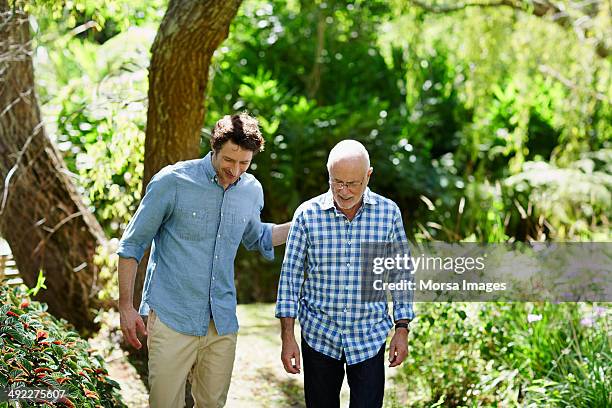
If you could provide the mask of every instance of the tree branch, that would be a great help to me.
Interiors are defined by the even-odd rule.
[[[63,219],[55,225],[52,229],[48,230],[49,233],[47,237],[41,240],[35,248],[33,252],[35,254],[39,252],[39,251],[46,243],[51,237],[54,234],[65,224],[71,220],[75,218],[79,217],[83,215],[83,211],[78,211],[78,212],[71,214]]]
[[[567,78],[557,71],[550,67],[546,65],[539,65],[539,71],[555,79],[561,83],[568,88],[574,91],[581,90],[579,86]],[[612,100],[611,100],[605,95],[596,91],[588,90],[587,92],[596,99],[609,104],[612,104]]]
[[[312,71],[308,77],[307,90],[309,98],[314,98],[320,86],[321,76],[321,59],[325,44],[325,30],[326,26],[325,17],[321,11],[319,11],[317,29],[317,47],[315,53],[314,62]]]
[[[581,28],[579,24],[571,19],[569,15],[563,8],[551,1],[547,0],[532,0],[528,1],[510,0],[500,0],[461,2],[453,4],[430,4],[422,0],[408,0],[413,4],[421,8],[426,11],[439,14],[450,13],[473,7],[487,8],[492,7],[507,7],[540,17],[551,16],[552,21],[561,26],[567,28],[573,28],[582,39],[592,37],[587,29]],[[605,39],[597,39],[594,45],[596,55],[602,58],[606,58],[612,54],[612,48],[606,43]],[[578,3],[575,8],[583,8],[586,4]],[[591,1],[587,4],[599,3],[599,1]],[[584,13],[584,18],[592,18]]]
[[[515,1],[511,0],[502,0],[483,2],[461,2],[450,5],[448,4],[428,4],[420,0],[410,0],[411,3],[429,12],[436,13],[448,13],[463,10],[469,7],[496,7],[505,6],[517,9],[523,10],[523,6]]]

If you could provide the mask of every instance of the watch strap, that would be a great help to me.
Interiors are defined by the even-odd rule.
[[[397,330],[399,328],[405,328],[407,331],[409,328],[409,324],[404,322],[398,322],[400,323],[395,323],[395,330]]]

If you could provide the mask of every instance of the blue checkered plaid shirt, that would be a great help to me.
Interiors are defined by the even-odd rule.
[[[361,244],[367,242],[407,242],[399,207],[394,202],[366,189],[361,207],[351,222],[335,207],[331,191],[305,202],[296,210],[288,238],[279,284],[275,317],[298,317],[302,330],[302,336],[313,349],[328,356],[340,360],[343,352],[349,365],[358,363],[375,356],[385,341],[393,323],[389,313],[387,302],[364,302],[360,301],[361,279]],[[394,321],[414,318],[412,302],[393,301]]]

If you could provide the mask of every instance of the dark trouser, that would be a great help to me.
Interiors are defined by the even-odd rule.
[[[304,382],[306,406],[310,408],[340,408],[340,392],[344,378],[346,358],[343,352],[341,360],[337,360],[316,351],[310,347],[302,337],[302,357],[304,373]],[[377,355],[369,359],[354,365],[346,365],[346,371],[350,392],[350,408],[382,408],[384,391],[384,355],[385,347],[384,343]]]

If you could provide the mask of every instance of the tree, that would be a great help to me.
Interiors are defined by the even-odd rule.
[[[45,275],[47,289],[40,292],[40,300],[48,303],[50,312],[57,316],[65,318],[80,329],[89,330],[94,328],[92,309],[98,306],[96,294],[100,285],[97,268],[93,261],[98,244],[105,244],[105,238],[102,230],[95,218],[86,207],[70,178],[61,156],[46,136],[34,87],[34,76],[28,16],[17,4],[9,8],[7,0],[0,0],[0,177],[4,180],[0,205],[0,232],[10,245],[17,267],[25,283],[30,286],[35,285],[40,271]]]
[[[145,157],[143,183],[143,195],[147,184],[154,174],[166,165],[182,160],[192,159],[200,156],[201,129],[205,119],[205,101],[209,75],[209,67],[214,52],[220,44],[229,34],[229,26],[240,5],[241,0],[234,0],[221,2],[209,0],[171,0],[152,47],[152,56],[149,73],[148,111],[145,144]],[[141,293],[144,282],[147,254],[144,255],[145,262],[141,262],[135,286],[134,302],[137,307],[140,302]]]

